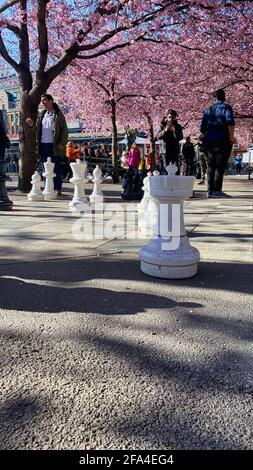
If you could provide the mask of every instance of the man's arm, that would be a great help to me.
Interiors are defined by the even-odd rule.
[[[235,126],[228,126],[229,134],[229,139],[232,144],[235,143],[236,143],[236,139],[234,135],[234,132]]]
[[[235,121],[234,119],[232,107],[230,105],[226,105],[226,112],[225,114],[229,132],[229,139],[231,143],[235,143],[234,128],[235,130]]]

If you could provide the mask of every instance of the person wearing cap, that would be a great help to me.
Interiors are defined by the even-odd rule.
[[[156,136],[157,140],[161,140],[160,148],[160,152],[163,160],[163,164],[165,168],[171,163],[178,165],[179,155],[180,151],[180,147],[179,143],[183,138],[182,126],[178,123],[177,118],[177,112],[172,109],[167,112],[160,125],[160,129]]]

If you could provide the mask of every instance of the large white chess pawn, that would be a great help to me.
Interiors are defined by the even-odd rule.
[[[102,180],[102,172],[99,166],[97,164],[93,172],[93,180],[94,186],[92,194],[90,196],[90,201],[93,203],[98,202],[102,202],[104,199],[104,195],[101,188]]]
[[[54,163],[52,162],[50,157],[48,157],[46,162],[44,164],[45,171],[43,175],[46,179],[44,191],[41,193],[44,195],[44,199],[47,200],[54,199],[58,198],[54,190],[54,185],[53,178],[56,176],[54,172]]]
[[[88,199],[85,194],[85,184],[87,181],[86,175],[87,165],[85,162],[81,162],[78,158],[76,161],[70,164],[73,173],[73,177],[69,180],[74,186],[74,193],[72,201],[69,204],[70,209],[73,211],[77,211],[81,210],[83,211],[85,207],[89,208],[89,203]]]
[[[35,171],[35,172],[32,176],[31,182],[32,186],[32,188],[30,192],[27,196],[29,201],[40,201],[44,199],[43,196],[41,189],[41,178],[39,173],[37,172],[39,171]]]

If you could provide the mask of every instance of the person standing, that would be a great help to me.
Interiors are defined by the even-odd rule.
[[[222,191],[223,177],[233,145],[235,141],[234,132],[235,122],[232,108],[229,104],[225,103],[225,93],[223,89],[219,89],[214,93],[215,103],[205,111],[203,116],[200,131],[201,129],[201,134],[207,154],[208,162],[207,176],[208,184],[208,198],[221,197],[229,197],[224,193]]]
[[[183,145],[182,150],[182,154],[186,164],[186,176],[192,176],[194,173],[194,167],[195,153],[194,146],[190,139],[190,135],[186,137],[186,141]]]
[[[199,180],[198,185],[206,184],[205,183],[207,168],[207,156],[205,150],[205,148],[202,142],[201,138],[200,137],[197,147],[198,157],[198,162],[200,167],[201,177],[200,182]]]
[[[156,136],[156,139],[161,141],[161,154],[163,161],[164,169],[171,163],[178,165],[179,155],[180,151],[180,147],[179,143],[183,138],[183,134],[181,125],[177,122],[177,112],[171,108],[161,122],[160,129]]]
[[[242,161],[242,157],[238,154],[238,156],[237,154],[234,161],[235,163],[236,174],[241,175]]]
[[[130,150],[128,154],[128,161],[129,167],[131,167],[137,170],[141,161],[141,156],[140,151],[135,143],[133,143]]]
[[[54,188],[58,195],[61,196],[62,180],[62,158],[66,156],[66,145],[68,137],[68,130],[65,118],[62,112],[54,101],[52,96],[49,94],[43,94],[41,98],[41,102],[44,107],[44,109],[39,116],[37,124],[37,143],[41,162],[45,163],[48,157],[50,157],[55,166],[54,167],[54,171],[56,175],[54,179]],[[26,121],[28,125],[33,126],[34,124],[31,118],[27,118]]]

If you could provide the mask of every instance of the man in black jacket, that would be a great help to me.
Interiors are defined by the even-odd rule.
[[[186,137],[186,141],[184,144],[182,148],[182,153],[186,166],[186,176],[192,176],[194,173],[194,167],[195,153],[194,146],[190,139],[190,135]]]
[[[178,165],[178,162],[180,150],[179,142],[183,139],[183,134],[181,125],[177,122],[177,112],[171,108],[161,122],[160,131],[157,133],[156,138],[161,141],[160,148],[160,152],[163,159],[164,168],[171,163]]]

